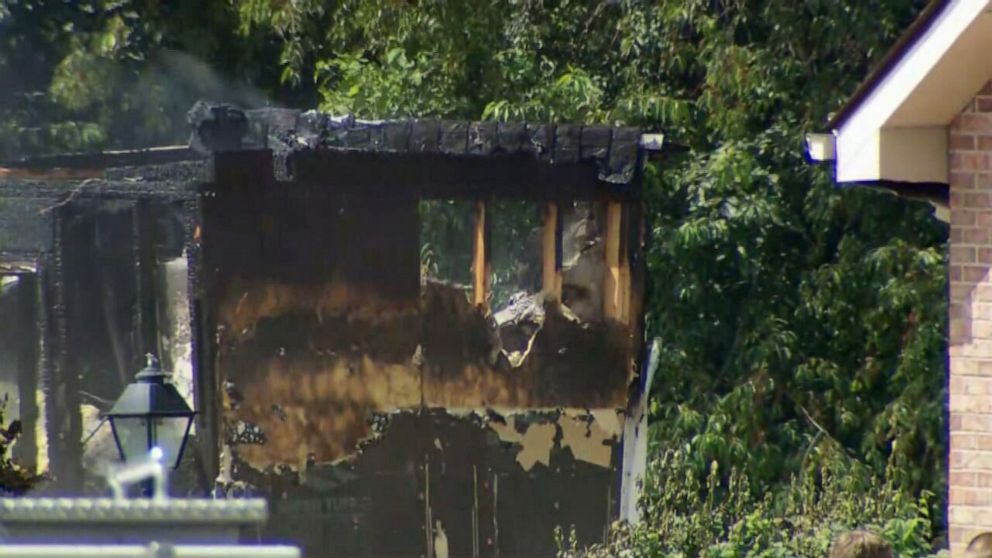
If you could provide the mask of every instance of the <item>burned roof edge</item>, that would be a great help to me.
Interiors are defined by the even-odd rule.
[[[202,180],[210,177],[201,167],[209,167],[211,156],[219,152],[271,149],[276,160],[291,160],[296,153],[322,151],[445,156],[460,158],[480,158],[524,155],[553,166],[592,164],[599,182],[621,186],[634,182],[638,176],[644,150],[653,148],[641,146],[642,129],[593,125],[423,119],[389,120],[360,120],[351,115],[336,116],[312,110],[269,108],[243,110],[237,106],[200,101],[188,112],[187,119],[192,131],[188,146],[168,146],[130,150],[36,156],[0,164],[0,179],[39,178],[66,180],[81,178],[134,178],[148,180]]]
[[[256,109],[245,112],[256,144],[261,136],[269,147],[291,159],[293,153],[308,151],[351,151],[396,154],[433,154],[460,157],[492,157],[524,154],[552,165],[592,162],[596,165],[598,179],[606,183],[622,185],[634,181],[641,161],[641,129],[633,127],[590,126],[584,125],[426,119],[388,120],[360,120],[351,115],[337,116],[312,110],[304,112],[285,109]],[[216,136],[216,124],[205,122],[198,126],[208,130],[203,136]],[[238,121],[230,116],[221,116],[218,120]]]

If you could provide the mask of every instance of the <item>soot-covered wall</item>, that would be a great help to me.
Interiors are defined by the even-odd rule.
[[[248,489],[268,496],[274,508],[266,536],[302,545],[308,555],[357,556],[553,556],[553,528],[575,526],[582,542],[601,539],[616,506],[618,449],[640,346],[636,326],[616,320],[584,321],[554,299],[545,299],[525,359],[511,362],[502,346],[500,330],[487,306],[474,304],[460,287],[421,279],[418,195],[381,195],[338,186],[332,177],[320,184],[242,180],[216,183],[204,198],[202,235],[206,337],[216,342],[208,352],[220,400],[221,477],[230,495]]]

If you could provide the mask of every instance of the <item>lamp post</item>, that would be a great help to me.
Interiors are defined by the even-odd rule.
[[[126,462],[140,462],[148,459],[150,455],[160,458],[163,465],[168,468],[177,468],[181,459],[195,412],[189,406],[173,384],[167,381],[170,375],[160,368],[158,359],[153,355],[147,354],[147,367],[137,374],[134,382],[126,386],[123,392],[106,416],[109,420],[121,459]]]

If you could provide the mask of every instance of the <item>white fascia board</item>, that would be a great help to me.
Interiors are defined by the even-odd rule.
[[[955,44],[992,4],[989,0],[952,0],[925,32],[907,51],[888,73],[835,132],[836,139],[837,182],[892,180],[916,182],[946,182],[946,121],[908,127],[886,128],[896,111],[906,103],[927,76],[934,70]],[[914,146],[913,141],[922,142]]]
[[[842,134],[837,136],[836,178],[837,182],[871,182],[885,180],[900,182],[933,183],[948,183],[947,126],[917,126],[909,127],[887,128],[875,131],[868,137],[859,137],[856,142]]]

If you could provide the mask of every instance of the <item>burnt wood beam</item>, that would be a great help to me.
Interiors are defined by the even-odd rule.
[[[218,381],[214,357],[216,338],[212,333],[216,331],[208,304],[204,304],[203,299],[206,290],[204,268],[204,257],[202,244],[203,208],[201,197],[185,201],[183,205],[185,246],[187,262],[187,296],[191,333],[191,356],[194,384],[194,408],[197,412],[196,419],[196,433],[197,443],[194,449],[200,468],[200,481],[208,491],[219,472],[219,402]]]
[[[487,204],[483,201],[477,201],[474,210],[473,249],[472,271],[473,283],[473,305],[484,307],[487,303],[490,285],[489,283],[490,271],[489,236],[490,224],[487,218]]]
[[[132,208],[133,244],[137,300],[137,306],[134,313],[137,330],[139,334],[136,355],[141,361],[145,353],[152,353],[160,357],[161,350],[158,329],[156,281],[155,226],[154,216],[149,200],[143,199],[136,201]],[[137,368],[140,363],[133,363]]]
[[[65,212],[57,211],[54,221],[54,251],[45,259],[43,276],[45,301],[42,306],[45,317],[43,363],[43,388],[45,392],[46,425],[49,447],[49,470],[53,478],[54,489],[60,493],[78,493],[82,488],[82,419],[80,409],[80,385],[78,372],[74,368],[69,354],[65,257]]]
[[[292,154],[288,162],[293,179],[318,193],[322,189],[388,199],[478,199],[493,196],[541,201],[626,200],[640,198],[638,183],[618,185],[598,180],[598,168],[593,161],[580,161],[551,165],[524,154],[483,157],[453,156],[436,153],[397,153],[350,151],[305,151]]]
[[[560,302],[562,294],[562,228],[558,203],[547,203],[544,209],[544,219],[542,235],[542,289],[548,299]]]
[[[19,277],[17,288],[17,319],[20,324],[17,351],[17,377],[19,400],[19,413],[22,429],[13,450],[13,455],[31,471],[35,471],[37,464],[37,444],[35,428],[39,417],[37,394],[39,379],[39,347],[38,310],[40,301],[39,282],[35,274],[24,274]]]

